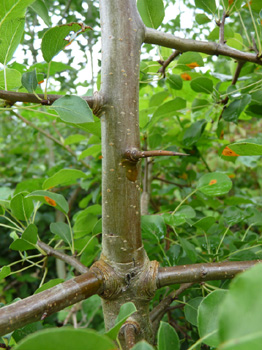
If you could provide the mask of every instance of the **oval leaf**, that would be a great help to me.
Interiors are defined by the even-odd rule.
[[[63,121],[74,124],[79,124],[91,122],[94,122],[92,111],[86,102],[81,98],[77,96],[71,96],[67,95],[60,98],[54,102],[51,108],[55,110]]]
[[[208,196],[217,196],[222,195],[228,193],[232,186],[232,183],[228,176],[222,173],[216,172],[212,173],[210,173],[206,174],[199,179],[197,186],[198,190],[199,190],[203,193]]]
[[[45,33],[42,40],[41,47],[42,53],[45,61],[49,63],[55,55],[56,55],[69,44],[71,43],[73,39],[78,35],[83,33],[92,28],[91,27],[85,26],[81,23],[70,23],[58,26],[49,29]],[[70,38],[66,39],[71,32],[76,33]]]
[[[157,336],[158,340],[158,350],[179,350],[180,348],[180,343],[179,338],[174,328],[167,323],[161,321]]]
[[[246,349],[259,350],[261,347],[261,342],[254,347],[253,346],[249,346],[259,333],[261,338],[261,331],[262,315],[261,311],[262,307],[262,300],[261,296],[262,292],[262,281],[261,277],[262,273],[262,264],[258,264],[249,270],[237,276],[232,282],[228,293],[221,305],[219,317],[219,334],[221,343],[228,341],[236,341],[241,343],[247,337],[245,347],[239,349]],[[239,348],[235,346],[231,348],[233,349]],[[251,342],[249,344],[247,340]]]
[[[116,348],[116,347],[112,340],[105,336],[97,333],[95,331],[83,329],[58,328],[56,329],[49,328],[44,330],[31,334],[27,337],[23,339],[20,343],[15,346],[13,350],[36,350],[36,343],[37,345],[37,350],[59,350],[57,349],[70,350],[75,349],[77,343],[77,350],[87,350],[85,349],[94,350],[112,350]]]
[[[218,312],[221,302],[226,297],[227,291],[225,290],[216,290],[203,299],[198,309],[198,329],[200,337],[205,337],[204,343],[210,346],[215,347],[219,344],[218,329]],[[210,336],[206,337],[207,335],[210,334]]]
[[[54,234],[56,234],[65,242],[71,246],[72,242],[71,230],[70,229],[69,225],[63,222],[57,222],[55,223],[51,223],[50,227],[50,231]]]
[[[203,92],[201,93],[211,94],[213,91],[213,83],[211,79],[204,77],[200,77],[193,79],[190,83],[191,89],[197,92]]]
[[[54,207],[59,210],[63,212],[63,213],[67,213],[69,211],[69,207],[67,202],[63,196],[58,194],[46,191],[40,191],[42,190],[38,191],[35,191],[26,196],[26,198],[30,198],[34,200],[36,200]]]
[[[76,180],[80,178],[85,178],[86,174],[83,172],[79,170],[71,169],[62,169],[56,173],[49,178],[45,180],[42,186],[44,190],[52,188],[57,186],[61,186],[70,185],[76,183]]]
[[[138,0],[137,3],[138,10],[144,23],[147,27],[154,28],[158,28],[161,24],[164,18],[165,14],[163,1],[161,0]]]

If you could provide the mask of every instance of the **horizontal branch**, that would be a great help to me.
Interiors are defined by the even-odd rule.
[[[53,248],[41,241],[38,241],[37,244],[47,255],[53,256],[67,263],[71,266],[75,268],[78,272],[82,273],[86,273],[88,270],[88,268],[75,258],[59,251]]]
[[[9,102],[12,104],[19,102],[37,103],[45,105],[52,105],[55,101],[64,96],[65,95],[57,95],[53,94],[47,95],[47,98],[45,98],[44,94],[38,94],[39,100],[36,95],[31,93],[26,93],[16,92],[10,91],[0,90],[0,98]],[[94,96],[82,96],[81,98],[87,102],[91,109],[92,107],[93,109],[95,99]]]
[[[229,279],[233,278],[236,274],[244,271],[251,267],[257,263],[262,261],[260,260],[253,260],[251,261],[239,261],[212,263],[194,264],[188,265],[184,265],[172,267],[167,267],[159,268],[157,284],[159,288],[173,284],[201,282],[211,280],[216,280]]]
[[[102,285],[102,277],[97,275],[92,272],[88,272],[84,274],[60,284],[57,285],[40,293],[34,295],[4,307],[0,309],[0,336],[9,333],[30,323],[43,319],[52,314],[89,297],[99,292]]]
[[[161,156],[188,156],[188,154],[181,153],[177,152],[160,150],[143,151],[139,151],[139,150],[134,149],[132,150],[127,150],[124,155],[125,157],[126,158],[132,161],[137,161],[142,158],[152,157]]]
[[[221,55],[229,57],[239,61],[252,62],[262,66],[262,59],[255,54],[247,52],[243,52],[230,47],[224,44],[217,43],[213,42],[201,41],[189,39],[180,38],[168,33],[164,33],[154,29],[146,28],[144,43],[150,44],[154,44],[166,47],[175,49],[181,52],[188,52],[186,51],[199,52],[204,53],[210,55]]]

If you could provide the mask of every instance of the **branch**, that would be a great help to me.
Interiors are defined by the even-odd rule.
[[[167,67],[175,58],[181,54],[181,52],[176,50],[164,61],[158,61],[162,66],[158,71],[158,73],[161,73],[165,78],[165,71]]]
[[[160,322],[162,319],[164,315],[169,309],[170,304],[181,294],[187,289],[191,287],[194,283],[186,283],[181,285],[179,289],[173,291],[156,306],[150,313],[150,319],[153,324],[152,326],[153,330],[153,334],[156,334],[159,327]]]
[[[47,99],[44,98],[44,94],[40,94],[38,95],[41,100],[39,100],[35,94],[29,93],[14,92],[12,91],[0,90],[0,98],[7,101],[12,105],[17,102],[40,103],[44,105],[51,105],[58,99],[64,96],[65,95],[54,95],[56,94],[47,95]],[[93,96],[82,96],[81,98],[87,102],[91,109],[92,108],[93,108],[95,97]]]
[[[224,32],[225,20],[229,15],[224,11],[223,13],[222,20],[215,23],[219,26],[219,43],[221,44],[225,44],[226,42],[224,36]]]
[[[174,284],[187,283],[192,283],[213,280],[231,279],[238,273],[242,272],[259,262],[262,262],[261,260],[253,260],[251,261],[235,261],[229,262],[209,263],[197,264],[185,265],[170,267],[159,268],[157,286],[158,284],[158,288]]]
[[[124,155],[126,159],[128,159],[135,162],[139,160],[141,158],[153,157],[158,156],[188,156],[188,154],[181,153],[177,152],[160,150],[142,151],[136,150],[138,149],[135,149],[131,150],[127,150]]]
[[[257,55],[252,53],[244,52],[234,49],[224,44],[219,43],[202,41],[180,38],[168,33],[164,33],[154,29],[146,28],[145,37],[144,43],[153,44],[175,49],[181,52],[188,52],[186,51],[199,52],[204,53],[210,55],[221,55],[225,56],[230,57],[239,61],[241,60],[255,63],[262,66],[262,59],[257,57]]]
[[[133,321],[128,321],[126,322],[125,322],[120,331],[123,331],[124,338],[125,342],[125,346],[126,350],[130,350],[136,343],[136,334],[139,333],[139,327],[137,323]]]
[[[239,61],[237,65],[236,70],[234,76],[232,80],[231,86],[237,85],[236,84],[238,79],[242,68],[244,66],[245,62],[241,61]],[[224,106],[220,114],[219,119],[220,121],[221,119],[223,114],[229,99],[229,98],[228,94],[221,102]]]
[[[54,313],[100,292],[100,288],[102,287],[102,276],[94,274],[93,272],[88,272],[84,274],[60,284],[59,284],[54,287],[4,307],[0,309],[0,336],[11,332],[14,330],[22,327],[29,323],[35,322],[41,320]]]
[[[77,161],[78,161],[87,168],[89,168],[89,165],[85,162],[83,160],[79,160],[77,154],[67,145],[65,145],[50,134],[41,128],[37,126],[33,123],[28,120],[21,115],[12,110],[12,112],[14,115],[25,123],[41,133],[46,137],[51,140],[55,143],[63,148],[67,151],[73,156],[75,157]]]
[[[171,303],[181,294],[187,289],[191,287],[194,284],[192,283],[183,283],[185,284],[181,284],[180,288],[171,292],[168,296],[161,301],[150,313],[150,318],[151,322],[153,322],[160,318],[162,319],[163,315],[167,312]]]
[[[67,263],[73,267],[79,272],[82,273],[86,273],[88,270],[89,269],[75,258],[59,251],[53,248],[41,241],[38,241],[37,244],[43,251],[47,253],[47,255],[52,256],[61,260]]]

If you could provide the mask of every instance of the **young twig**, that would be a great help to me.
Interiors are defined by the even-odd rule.
[[[161,73],[165,79],[165,73],[166,69],[171,62],[177,57],[181,54],[181,52],[177,50],[173,50],[175,51],[164,61],[160,60],[157,62],[160,63],[162,67],[158,70],[158,73]]]

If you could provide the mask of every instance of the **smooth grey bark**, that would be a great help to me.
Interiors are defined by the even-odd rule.
[[[152,334],[149,317],[149,302],[152,296],[151,291],[156,289],[155,280],[158,265],[154,262],[150,263],[143,247],[140,224],[140,168],[139,159],[132,161],[126,155],[126,151],[140,150],[139,111],[139,83],[140,49],[144,39],[145,28],[138,13],[135,0],[100,0],[100,12],[102,36],[102,70],[100,95],[104,103],[101,114],[102,134],[102,212],[103,224],[102,253],[99,268],[107,277],[105,289],[111,291],[110,295],[104,295],[103,306],[105,323],[107,330],[113,326],[121,305],[128,301],[133,301],[138,310],[133,319],[139,324],[141,332],[139,337],[152,341]],[[113,286],[109,283],[118,280]]]

